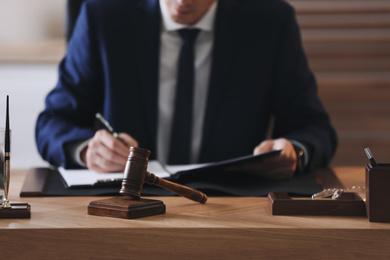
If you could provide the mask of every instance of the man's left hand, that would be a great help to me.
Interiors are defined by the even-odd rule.
[[[265,178],[274,180],[287,179],[292,178],[296,169],[297,165],[297,158],[295,150],[293,145],[288,139],[283,138],[276,139],[266,140],[262,142],[254,149],[253,154],[258,156],[258,154],[275,150],[281,150],[281,153],[279,155],[268,158],[262,163],[262,166],[259,172],[261,172],[261,176]]]

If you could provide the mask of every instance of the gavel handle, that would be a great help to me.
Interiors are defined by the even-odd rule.
[[[203,193],[199,191],[186,186],[182,185],[162,179],[149,172],[146,172],[145,181],[147,183],[153,185],[159,186],[163,188],[171,191],[179,195],[200,203],[204,204],[207,200],[207,196]]]

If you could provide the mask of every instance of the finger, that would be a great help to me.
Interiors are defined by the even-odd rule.
[[[122,146],[124,145],[120,144],[112,144],[119,140],[110,138],[104,131],[96,133],[89,143],[88,148],[86,154],[86,161],[88,168],[101,172],[102,171],[109,172],[116,171],[124,169],[128,155],[128,148],[124,147],[125,153],[121,154],[116,147],[117,145]]]
[[[273,141],[273,149],[276,150],[281,150],[280,156],[275,158],[281,160],[286,161],[289,163],[295,164],[296,162],[296,154],[294,148],[294,147],[290,141],[284,138],[280,138]]]
[[[125,164],[128,157],[129,151],[125,154],[120,154],[116,152],[111,150],[104,146],[99,146],[99,147],[95,152],[94,158],[93,162],[98,165],[103,169],[111,171],[124,167]]]
[[[287,156],[278,154],[278,156],[267,158],[259,164],[254,168],[249,171],[252,172],[256,175],[267,179],[276,180],[283,179],[287,179],[292,177],[295,171],[295,160],[291,159],[291,155]]]
[[[125,166],[126,160],[123,159],[122,161],[114,160],[111,159],[106,156],[101,156],[100,154],[96,153],[89,153],[91,154],[87,155],[89,158],[87,161],[87,165],[89,169],[92,169],[99,172],[114,172],[123,171]],[[118,156],[115,157],[118,158]]]
[[[97,163],[93,163],[89,168],[94,170],[98,172],[123,172],[124,170],[124,166],[122,165],[112,164],[104,159],[96,161],[95,162]]]
[[[271,151],[273,148],[273,140],[266,140],[262,142],[254,149],[253,154],[256,155],[266,152]]]
[[[109,132],[103,129],[96,132],[95,135],[94,139],[96,138],[97,141],[101,143],[104,147],[98,146],[98,148],[100,148],[99,152],[102,156],[106,153],[113,153],[120,157],[125,158],[127,158],[129,154],[129,148],[116,138]]]
[[[95,171],[100,172],[108,173],[111,172],[122,172],[124,169],[120,165],[110,166],[105,165],[107,164],[102,164],[102,166],[99,164],[90,164],[88,168]]]

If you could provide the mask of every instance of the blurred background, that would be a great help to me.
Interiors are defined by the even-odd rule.
[[[5,126],[6,95],[10,96],[11,151],[12,155],[11,168],[25,168],[48,165],[40,157],[35,146],[34,133],[35,122],[38,114],[44,107],[44,97],[54,86],[57,80],[57,66],[65,52],[66,46],[64,35],[66,0],[0,0],[0,128]]]
[[[310,65],[317,78],[320,96],[330,115],[339,137],[339,148],[331,165],[353,165],[364,166],[368,161],[362,149],[369,147],[379,163],[390,162],[390,0],[288,0],[296,9],[298,21],[301,27],[303,41]],[[65,32],[67,0],[0,0],[0,128],[4,123],[6,94],[10,95],[10,122],[12,130],[12,168],[27,168],[47,165],[37,153],[34,138],[35,121],[39,112],[43,109],[45,95],[55,86],[57,79],[57,67],[66,50]]]

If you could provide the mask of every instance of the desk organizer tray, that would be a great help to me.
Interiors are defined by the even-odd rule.
[[[366,216],[366,208],[365,203],[357,193],[342,193],[338,199],[319,199],[313,200],[310,198],[292,198],[285,192],[272,192],[268,194],[269,201],[268,202],[268,207],[272,213],[272,215],[306,215],[329,216]]]

